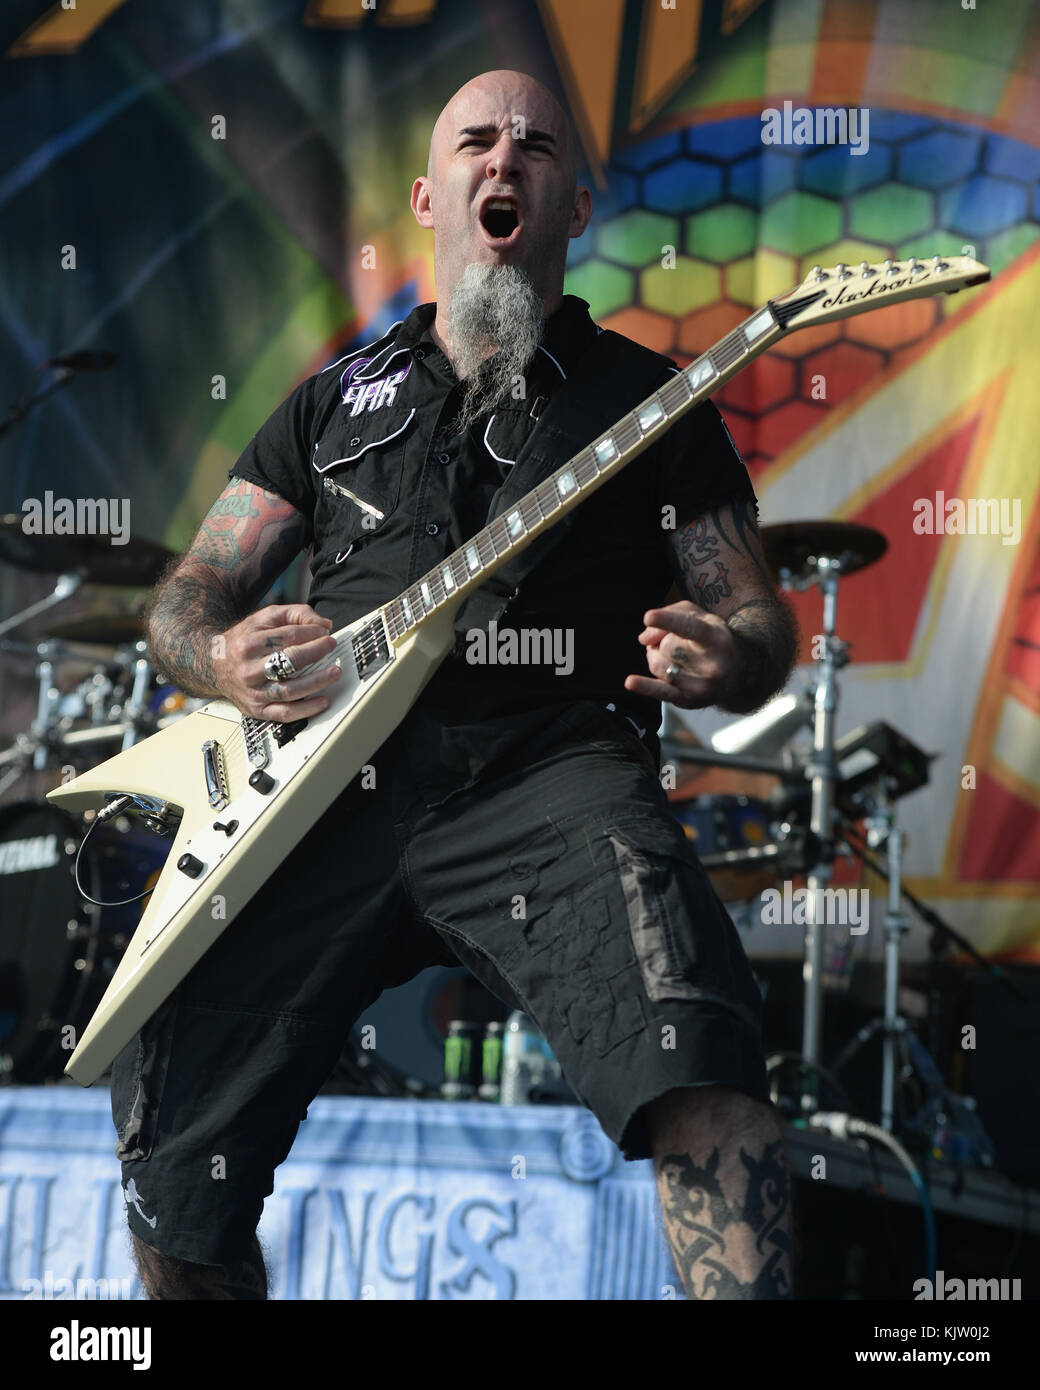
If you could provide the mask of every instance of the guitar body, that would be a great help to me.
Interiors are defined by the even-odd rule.
[[[454,643],[454,608],[441,610],[391,649],[390,662],[368,676],[360,677],[348,655],[326,711],[310,720],[284,747],[268,735],[264,772],[274,783],[266,794],[252,787],[241,713],[228,702],[218,699],[48,794],[48,800],[74,812],[102,806],[117,792],[175,806],[181,815],[170,853],[133,936],[96,1011],[66,1067],[66,1073],[85,1086],[92,1084],[208,949],[264,881],[370,759],[403,718]],[[211,805],[203,747],[212,761],[219,758],[221,808]],[[375,614],[333,634],[350,651],[350,636],[371,624]],[[202,866],[194,878],[177,866],[185,855]]]

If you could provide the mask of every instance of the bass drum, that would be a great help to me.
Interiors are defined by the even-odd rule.
[[[45,802],[24,801],[0,808],[0,1063],[1,1081],[33,1084],[58,1079],[104,991],[148,900],[120,907],[98,907],[84,901],[75,886],[74,863],[84,832],[78,820]],[[106,901],[132,897],[155,884],[170,845],[150,833],[132,829],[128,818],[118,817],[94,831],[80,861],[80,879],[89,896]]]

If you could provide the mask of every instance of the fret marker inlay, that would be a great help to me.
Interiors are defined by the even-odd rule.
[[[695,391],[718,374],[710,360],[703,359],[688,368],[685,374],[691,388]]]

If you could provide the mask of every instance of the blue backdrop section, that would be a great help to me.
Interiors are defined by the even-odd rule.
[[[272,1266],[271,1298],[285,1300],[412,1299],[639,1300],[682,1298],[655,1199],[652,1164],[625,1162],[588,1111],[573,1107],[520,1107],[329,1096],[315,1099],[267,1201],[259,1230]],[[74,1298],[77,1280],[106,1280],[100,1296],[141,1298],[131,1262],[122,1188],[107,1090],[57,1086],[0,1091],[0,1299]],[[132,1196],[149,1217],[147,1178]]]

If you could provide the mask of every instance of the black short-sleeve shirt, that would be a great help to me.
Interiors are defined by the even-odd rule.
[[[567,373],[599,332],[584,301],[568,294],[551,318],[523,380],[524,391],[480,419],[463,437],[451,432],[462,391],[450,363],[428,332],[437,306],[422,304],[387,333],[302,382],[262,426],[228,474],[276,492],[308,518],[313,548],[309,602],[338,628],[391,601],[486,525],[489,507],[553,393],[567,390]],[[748,474],[717,409],[707,401],[682,416],[665,436],[576,508],[570,534],[533,569],[498,624],[497,641],[462,641],[422,694],[421,703],[460,724],[575,698],[611,704],[651,732],[659,723],[659,705],[622,689],[627,674],[647,674],[645,654],[637,639],[644,610],[663,601],[673,581],[667,545],[676,528],[720,502],[756,499]],[[625,382],[603,381],[603,390],[617,397],[619,417],[637,403],[626,398]],[[678,369],[668,358],[660,357],[660,386]],[[553,640],[526,642],[522,633],[548,630]]]

